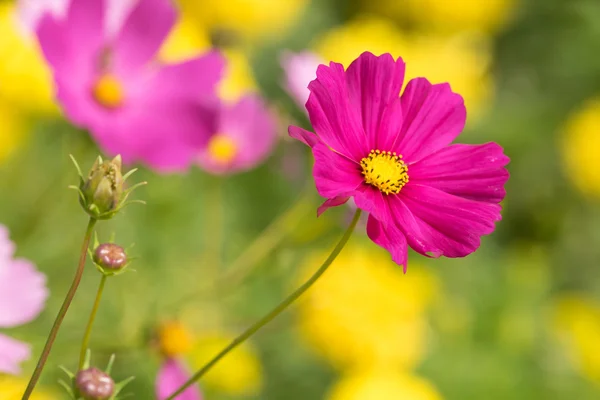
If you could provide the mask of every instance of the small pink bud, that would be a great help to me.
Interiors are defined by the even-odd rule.
[[[76,386],[81,396],[86,400],[107,400],[113,395],[115,387],[113,379],[106,373],[96,368],[93,367],[88,369],[79,371],[76,376]]]
[[[98,245],[94,251],[93,258],[94,263],[106,270],[117,271],[126,266],[127,262],[127,256],[125,251],[122,247],[112,243],[104,243],[99,245]]]

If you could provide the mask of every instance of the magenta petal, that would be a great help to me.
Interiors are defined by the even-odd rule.
[[[317,216],[319,216],[323,214],[327,209],[345,204],[350,198],[349,196],[338,196],[327,200],[320,206],[319,207],[317,211]]]
[[[392,260],[403,267],[404,272],[406,273],[408,252],[407,245],[407,241],[403,233],[398,229],[392,225],[388,225],[386,228],[374,217],[370,215],[367,222],[367,233],[370,239],[377,244],[390,252],[392,256]]]
[[[77,49],[78,57],[87,58],[97,54],[104,40],[104,18],[107,0],[71,0],[67,12],[67,25],[69,40],[73,49]]]
[[[396,62],[390,54],[384,54],[378,57],[369,52],[365,52],[349,66],[346,75],[351,102],[361,116],[362,124],[368,139],[367,143],[369,150],[376,149],[388,151],[399,131],[391,132],[380,129],[384,113],[389,104],[398,99],[404,78],[405,70],[405,64],[400,57]]]
[[[296,126],[288,126],[288,132],[291,137],[300,141],[310,147],[314,147],[317,143],[321,143],[321,142],[317,135],[311,132]]]
[[[126,73],[132,71],[145,64],[153,58],[175,23],[177,15],[176,10],[170,0],[139,0],[125,21],[115,40],[114,48],[115,70]]]
[[[313,172],[317,189],[320,195],[326,198],[333,198],[339,196],[347,196],[354,192],[363,182],[360,165],[329,149],[326,145],[319,143],[313,147],[313,153],[315,160]]]
[[[466,111],[462,97],[452,91],[448,84],[440,84],[432,85],[426,78],[417,78],[410,81],[401,97],[404,121],[402,129],[392,150],[404,155],[404,160],[408,163],[414,163],[448,145],[460,134],[464,127],[466,119]]]
[[[54,16],[48,13],[41,17],[37,26],[36,32],[40,46],[45,58],[55,71],[60,72],[68,70],[71,53],[71,48],[66,30],[64,21],[60,21]]]
[[[14,327],[31,321],[40,313],[44,306],[48,293],[45,283],[46,279],[45,275],[36,270],[33,264],[23,259],[18,259],[14,260],[0,260],[0,327]]]
[[[184,62],[162,66],[152,77],[141,95],[144,96],[155,94],[161,102],[169,102],[174,98],[203,99],[208,97],[208,101],[213,100],[212,97],[216,99],[215,88],[222,77],[225,65],[225,60],[222,54],[216,51],[209,51],[201,56]]]
[[[173,359],[169,359],[164,362],[159,371],[156,382],[156,395],[158,400],[163,400],[172,394],[188,380],[190,376],[184,367],[177,361]],[[193,385],[180,395],[175,398],[178,400],[201,400],[202,398],[200,391],[197,385]]]
[[[310,96],[306,105],[313,128],[322,141],[334,150],[357,162],[367,155],[369,151],[367,140],[362,126],[360,112],[350,100],[350,96],[346,81],[346,74],[342,65],[331,61],[330,66],[320,65],[317,70],[317,78],[309,84]]]
[[[452,195],[431,187],[415,184],[411,182],[402,189],[401,194],[392,199],[392,209],[397,226],[405,233],[409,245],[416,251],[424,255],[436,257],[443,255],[447,257],[463,257],[475,251],[480,246],[480,236],[492,233],[495,228],[495,222],[501,219],[500,213],[501,209],[500,205],[475,201]]]
[[[237,146],[238,151],[231,162],[224,164],[218,162],[206,151],[201,153],[198,159],[199,164],[204,168],[214,173],[237,172],[248,170],[257,166],[266,160],[273,151],[277,138],[274,118],[267,106],[258,95],[248,95],[232,106],[222,105],[217,132],[230,138]]]
[[[4,373],[16,375],[21,373],[20,363],[30,358],[31,352],[30,346],[27,344],[16,340],[4,335],[0,334],[0,373]]]
[[[393,221],[392,215],[389,208],[388,199],[388,195],[384,195],[380,190],[370,185],[363,184],[358,188],[354,194],[354,200],[357,207],[373,215],[377,220],[381,222],[383,226],[386,226]]]
[[[430,186],[451,194],[469,199],[493,203],[499,203],[505,196],[504,185],[509,177],[508,171],[504,168],[510,160],[503,152],[503,148],[494,142],[481,145],[454,144],[435,153],[410,166],[410,180],[414,183]]]

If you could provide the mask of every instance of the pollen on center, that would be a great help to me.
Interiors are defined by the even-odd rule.
[[[234,139],[229,135],[222,133],[220,133],[213,136],[210,140],[208,146],[208,152],[213,160],[220,164],[227,164],[231,162],[235,157],[238,153],[238,146]]]
[[[403,186],[409,181],[408,168],[402,159],[402,156],[394,152],[375,150],[371,150],[368,156],[362,159],[360,163],[362,168],[362,174],[366,183],[376,187],[384,194],[395,194],[399,193]]]
[[[111,74],[107,74],[100,75],[93,88],[93,96],[99,104],[107,108],[117,108],[124,102],[124,92],[123,87],[118,78]]]

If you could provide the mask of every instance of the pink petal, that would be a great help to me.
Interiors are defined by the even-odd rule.
[[[403,267],[404,272],[406,273],[408,252],[406,238],[402,232],[391,224],[386,227],[370,214],[367,223],[367,233],[370,239],[377,244],[390,252],[392,256],[392,260]]]
[[[4,373],[16,375],[21,373],[20,363],[30,358],[31,354],[31,349],[29,345],[11,338],[7,336],[0,334],[0,373]]]
[[[313,153],[315,160],[313,172],[317,189],[320,195],[326,198],[334,198],[340,196],[348,196],[354,192],[363,182],[360,165],[349,160],[343,156],[329,149],[326,145],[319,143],[313,147]]]
[[[475,251],[480,246],[480,236],[492,233],[495,228],[495,222],[501,219],[500,213],[501,209],[499,205],[475,201],[455,196],[434,188],[409,182],[398,195],[390,199],[392,211],[398,228],[403,231],[411,248],[423,255],[437,257],[441,255],[448,257],[463,257]]]
[[[404,121],[401,131],[393,150],[403,155],[406,162],[413,163],[443,148],[449,144],[460,134],[464,127],[466,119],[466,111],[462,97],[451,91],[449,84],[440,84],[432,85],[426,78],[417,78],[410,81],[401,97]]]
[[[8,228],[4,225],[0,225],[0,265],[4,265],[5,260],[11,260],[15,250],[15,244],[10,240],[10,236]]]
[[[192,99],[204,99],[208,101],[216,100],[215,88],[221,79],[224,72],[225,64],[225,59],[221,53],[217,51],[209,51],[198,57],[180,63],[161,66],[152,76],[151,80],[144,84],[138,100],[143,100],[149,96],[154,100],[167,103],[175,99],[185,98]]]
[[[54,16],[49,13],[42,15],[37,26],[36,32],[39,43],[44,56],[55,72],[61,72],[68,71],[72,51],[64,21],[60,21]]]
[[[156,394],[158,400],[163,400],[172,394],[189,379],[189,375],[186,369],[177,361],[173,359],[169,359],[164,362],[159,371],[156,382]],[[197,385],[193,385],[180,395],[175,398],[178,400],[201,400],[202,396]]]
[[[194,160],[200,148],[205,145],[209,137],[210,128],[215,124],[214,120],[215,115],[202,105],[185,102],[173,102],[170,106],[149,107],[138,112],[130,112],[96,127],[91,132],[95,139],[105,152],[111,155],[121,154],[125,163],[141,162],[162,173],[181,172],[187,170]]]
[[[11,260],[4,259],[0,261],[0,327],[14,327],[31,321],[41,312],[48,296],[48,291],[46,287],[46,279],[45,275],[36,270],[33,264],[26,260],[21,259]]]
[[[293,138],[298,140],[310,147],[314,147],[317,143],[321,143],[321,142],[317,135],[309,131],[303,129],[299,127],[289,125],[288,129],[289,135]]]
[[[304,109],[306,103],[309,97],[310,92],[307,85],[316,78],[316,71],[318,66],[323,63],[320,57],[310,51],[305,51],[300,53],[284,52],[281,58],[281,64],[284,70],[285,76],[285,81],[284,86],[288,92],[300,107]]]
[[[332,198],[325,201],[322,205],[318,207],[317,213],[317,217],[323,214],[327,209],[345,204],[350,198],[349,196],[338,196],[333,198]]]
[[[357,162],[367,155],[369,151],[366,135],[362,126],[360,111],[351,103],[349,90],[346,81],[346,74],[342,65],[332,62],[328,66],[320,65],[317,70],[317,79],[309,83],[310,96],[306,106],[312,124],[317,134],[323,142],[336,151]]]
[[[405,64],[400,57],[396,62],[390,54],[384,54],[378,57],[366,51],[350,65],[346,73],[349,94],[351,102],[361,116],[363,129],[367,136],[369,149],[389,150],[399,131],[388,132],[380,129],[385,111],[389,104],[398,99],[404,78]]]
[[[114,46],[115,70],[120,71],[128,75],[132,73],[152,59],[169,33],[176,21],[177,13],[172,3],[168,0],[139,0],[125,21],[115,40]]]
[[[410,180],[414,183],[430,186],[451,194],[469,199],[493,203],[499,203],[505,196],[504,185],[510,175],[504,167],[509,163],[509,158],[503,154],[503,148],[494,142],[481,145],[454,144],[435,153],[410,166]]]
[[[78,52],[76,56],[84,59],[92,56],[96,56],[102,46],[104,39],[104,27],[103,27],[106,4],[106,0],[71,0],[68,8],[66,26],[70,43],[73,49]]]
[[[222,105],[220,121],[216,132],[230,137],[237,144],[238,152],[229,164],[224,165],[213,159],[207,151],[203,151],[198,158],[199,164],[204,168],[214,173],[230,173],[243,171],[251,169],[263,163],[273,150],[277,140],[275,120],[267,106],[258,95],[248,95],[232,106]]]

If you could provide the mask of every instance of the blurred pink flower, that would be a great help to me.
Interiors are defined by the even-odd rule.
[[[224,59],[218,52],[213,51],[181,63],[164,65],[154,59],[157,52],[176,21],[176,11],[169,0],[140,0],[125,14],[112,19],[125,18],[114,34],[104,24],[106,17],[112,15],[106,0],[71,0],[63,18],[47,11],[37,24],[37,35],[45,56],[53,69],[57,90],[57,97],[69,119],[81,128],[87,128],[105,152],[113,154],[120,153],[126,163],[140,161],[161,172],[181,171],[189,167],[201,147],[206,145],[215,118],[213,108],[216,101],[215,87],[219,80],[224,66]]]
[[[276,142],[276,124],[273,116],[259,96],[255,95],[247,95],[234,105],[222,104],[219,115],[216,130],[211,136],[207,144],[197,157],[198,164],[204,169],[215,174],[223,174],[239,172],[254,168],[268,157],[272,151]]]
[[[49,292],[45,285],[46,279],[44,275],[36,270],[35,266],[26,259],[13,259],[15,247],[10,240],[7,228],[0,224],[0,328],[10,328],[30,322],[42,311]],[[20,363],[28,359],[31,351],[29,345],[4,335],[0,333],[0,373],[20,374]]]
[[[479,145],[450,144],[464,129],[466,111],[462,97],[452,91],[449,84],[431,84],[425,77],[411,80],[400,97],[406,67],[402,59],[394,60],[389,53],[378,57],[366,51],[345,70],[342,65],[333,62],[317,67],[317,78],[308,85],[311,93],[306,108],[316,134],[294,126],[289,127],[290,135],[311,147],[315,160],[313,172],[318,192],[327,199],[318,212],[346,203],[352,196],[359,208],[368,212],[367,234],[377,244],[390,251],[394,261],[406,268],[408,246],[422,255],[433,257],[464,257],[479,248],[481,236],[493,232],[496,222],[501,219],[499,202],[505,197],[504,185],[510,175],[505,168],[509,161],[502,148],[494,143]]]
[[[309,97],[310,92],[307,85],[316,78],[316,71],[318,66],[324,63],[320,57],[309,51],[305,51],[300,53],[286,52],[282,53],[281,62],[285,76],[284,87],[299,106],[303,109]]]
[[[156,381],[156,394],[158,400],[163,400],[172,394],[188,380],[190,376],[185,367],[177,360],[170,358],[165,360],[159,371]],[[178,400],[202,400],[202,396],[200,390],[197,385],[193,385],[176,398]]]

